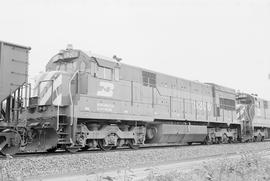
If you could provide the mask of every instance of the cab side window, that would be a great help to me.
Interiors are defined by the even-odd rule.
[[[96,70],[95,72],[96,68],[96,63],[95,62],[91,62],[90,65],[90,72],[92,76],[96,77]]]
[[[116,81],[119,81],[120,77],[120,71],[119,67],[115,67],[114,72],[114,77]]]
[[[96,77],[101,79],[112,80],[112,69],[110,68],[105,67],[97,66],[96,71]]]
[[[79,68],[81,72],[84,72],[86,69],[86,65],[84,61],[82,61]]]

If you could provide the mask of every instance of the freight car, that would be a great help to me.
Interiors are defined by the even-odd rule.
[[[24,83],[26,83],[28,78],[28,58],[29,50],[32,48],[28,47],[19,45],[11,43],[0,41],[0,101],[4,100],[7,97],[13,92],[20,86]]]
[[[118,58],[113,59],[74,49],[69,47],[51,58],[46,67],[46,72],[38,76],[32,91],[30,86],[24,86],[25,92],[33,92],[30,97],[26,94],[23,100],[27,100],[21,106],[17,127],[9,137],[1,136],[7,142],[0,142],[0,149],[3,154],[13,154],[20,150],[27,151],[54,151],[58,148],[63,148],[71,152],[83,149],[99,148],[103,150],[107,150],[126,145],[134,149],[144,144],[184,144],[201,143],[206,144],[235,142],[243,138],[243,124],[246,120],[237,119],[236,104],[236,90],[214,84],[191,81],[120,63]],[[12,142],[8,140],[18,140]]]
[[[11,138],[13,134],[13,130],[17,125],[19,114],[19,109],[17,109],[20,105],[19,96],[20,98],[22,92],[20,89],[23,84],[27,84],[28,78],[28,55],[31,48],[29,47],[23,46],[16,44],[0,41],[0,148],[4,145],[14,140],[7,141],[6,138]]]

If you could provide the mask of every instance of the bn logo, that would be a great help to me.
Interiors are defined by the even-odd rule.
[[[113,95],[114,85],[112,83],[108,82],[100,82],[99,86],[101,87],[101,90],[97,91],[97,96],[112,97]]]

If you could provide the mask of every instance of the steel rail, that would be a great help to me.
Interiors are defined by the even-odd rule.
[[[178,144],[148,144],[141,146],[138,150],[130,149],[128,146],[120,147],[119,148],[107,151],[102,151],[98,148],[86,150],[81,150],[75,153],[71,153],[64,150],[59,150],[53,153],[45,152],[22,152],[12,156],[13,158],[40,157],[50,156],[65,155],[72,155],[90,153],[88,154],[95,153],[102,153],[115,152],[119,152],[126,151],[124,152],[135,151],[145,150],[156,149],[166,149],[172,147],[176,147],[174,148],[181,147],[195,147],[206,146],[210,147],[212,146],[219,147],[227,145],[243,145],[254,144],[270,142],[270,140],[268,139],[263,142],[254,142],[244,143],[224,144],[213,144],[209,145],[195,144],[191,145],[183,144],[182,145]],[[3,159],[5,159],[11,156],[4,156],[0,155],[0,160]],[[269,148],[269,152],[270,150],[270,146]],[[263,149],[261,150],[265,150],[267,149]]]

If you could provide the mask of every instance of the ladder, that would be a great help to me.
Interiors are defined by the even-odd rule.
[[[71,144],[71,139],[70,141],[71,135],[71,127],[67,116],[65,115],[59,115],[59,127],[57,133],[59,138],[58,139],[58,144],[61,145]]]

